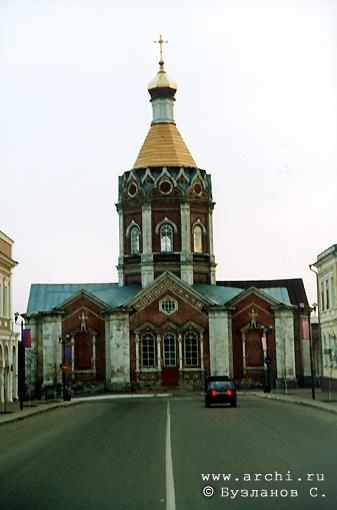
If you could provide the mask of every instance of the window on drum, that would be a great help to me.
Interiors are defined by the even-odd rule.
[[[163,225],[161,228],[160,232],[161,246],[161,251],[164,252],[169,252],[173,251],[173,231],[171,226],[169,225]]]
[[[202,230],[200,226],[198,225],[196,225],[193,230],[193,236],[194,252],[198,253],[202,253]]]
[[[133,227],[131,231],[131,254],[138,254],[140,251],[140,229],[137,227]]]

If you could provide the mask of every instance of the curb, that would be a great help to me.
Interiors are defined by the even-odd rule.
[[[250,395],[258,397],[277,401],[282,402],[311,407],[328,412],[332,413],[337,414],[337,406],[332,404],[331,406],[327,403],[314,400],[304,399],[300,399],[296,397],[274,394],[270,394],[255,392],[246,392],[240,394],[245,395]]]
[[[36,406],[35,408],[31,408],[27,407],[22,411],[15,412],[12,414],[9,413],[8,416],[0,417],[0,426],[8,423],[17,421],[21,421],[30,417],[45,413],[61,407],[65,407],[71,405],[75,405],[81,402],[62,402],[64,401],[53,404],[49,404]]]
[[[121,399],[126,399],[149,398],[157,397],[161,398],[174,396],[170,393],[160,394],[150,393],[152,394],[126,394],[104,395],[100,395],[88,397],[76,397],[69,401],[62,401],[51,404],[41,404],[33,408],[25,407],[23,411],[18,411],[3,417],[0,416],[0,426],[11,422],[20,421],[41,414],[63,407],[73,406],[90,401],[110,400]]]

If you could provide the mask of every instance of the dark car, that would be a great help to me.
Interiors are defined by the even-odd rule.
[[[229,380],[217,379],[213,378],[213,380],[209,381],[205,397],[205,407],[211,407],[212,404],[230,404],[231,407],[237,407],[237,396],[236,389],[234,385],[233,381]]]
[[[230,381],[230,380],[229,376],[225,375],[218,375],[216,376],[208,376],[205,380],[205,392],[206,392],[210,382],[215,381]]]

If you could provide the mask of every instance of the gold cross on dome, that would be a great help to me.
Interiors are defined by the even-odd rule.
[[[163,60],[162,51],[162,47],[163,43],[168,43],[168,41],[162,39],[162,36],[161,33],[158,41],[155,40],[154,43],[159,43],[160,45],[160,60],[159,64],[162,66],[164,64]]]

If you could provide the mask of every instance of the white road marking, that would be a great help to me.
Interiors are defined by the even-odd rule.
[[[167,417],[166,440],[166,510],[176,510],[175,497],[173,470],[172,458],[171,441],[170,416],[170,403],[168,400],[167,405]]]

